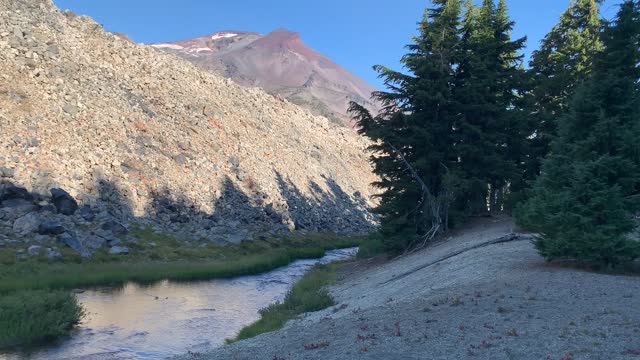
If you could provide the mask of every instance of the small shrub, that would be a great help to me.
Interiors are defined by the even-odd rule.
[[[516,337],[520,336],[519,335],[516,329],[514,328],[511,329],[506,332],[506,334],[507,336]]]
[[[457,297],[452,301],[451,306],[454,307],[464,305],[464,301],[462,301],[460,297]]]
[[[378,234],[370,236],[365,240],[361,243],[357,257],[363,259],[374,257],[374,256],[384,254],[386,251],[382,236]]]
[[[82,309],[73,295],[65,291],[55,291],[51,292],[40,290],[34,291],[23,291],[1,295],[0,300],[0,347],[7,347],[48,340],[66,334],[76,324],[80,321],[84,314]]]

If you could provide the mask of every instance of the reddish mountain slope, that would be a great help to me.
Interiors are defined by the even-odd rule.
[[[169,43],[151,44],[155,48],[175,53],[200,66],[221,74],[243,85],[261,87],[274,94],[278,94],[299,105],[306,107],[316,114],[326,116],[334,121],[352,125],[346,112],[348,102],[354,100],[374,110],[376,105],[370,100],[370,95],[376,89],[327,57],[305,45],[298,34],[284,29],[279,29],[265,35],[252,32],[234,31],[224,31],[197,38]]]

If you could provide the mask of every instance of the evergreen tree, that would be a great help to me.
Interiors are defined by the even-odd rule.
[[[532,140],[532,159],[527,177],[531,179],[539,174],[541,161],[549,152],[551,142],[557,134],[557,120],[566,114],[570,101],[577,87],[587,79],[592,70],[594,58],[602,49],[600,34],[601,23],[598,11],[598,6],[601,0],[572,0],[567,10],[562,14],[559,22],[543,40],[540,49],[533,53],[530,65],[533,82],[533,90],[530,105],[534,124],[535,136]]]
[[[638,224],[633,220],[640,208],[640,3],[628,0],[622,4],[615,22],[606,25],[602,34],[603,50],[596,58],[591,79],[579,87],[566,116],[560,122],[558,139],[554,142],[552,154],[544,163],[541,175],[534,186],[532,197],[518,212],[518,219],[523,225],[537,230],[542,234],[535,244],[541,254],[549,259],[569,258],[615,266],[640,256],[640,242],[629,239],[629,234]]]
[[[514,115],[519,97],[523,71],[521,65],[523,56],[519,54],[526,39],[511,40],[510,34],[514,23],[508,18],[505,0],[500,0],[497,7],[492,0],[484,0],[482,6],[477,9],[470,0],[466,4],[466,13],[464,17],[460,56],[460,64],[457,70],[457,79],[455,90],[459,120],[455,123],[456,148],[460,161],[458,176],[461,180],[461,193],[457,198],[457,208],[469,214],[501,211],[504,200],[504,193],[510,183],[519,182],[520,176],[518,166],[526,133],[520,129],[519,118]]]
[[[398,251],[406,248],[417,235],[429,238],[448,227],[448,209],[450,190],[447,181],[449,168],[456,163],[452,140],[453,106],[451,87],[454,79],[454,69],[459,41],[459,27],[460,5],[459,0],[435,0],[433,8],[427,9],[419,28],[419,34],[408,47],[409,53],[403,57],[402,62],[409,74],[405,74],[382,66],[374,67],[385,80],[385,84],[389,91],[373,94],[384,106],[380,114],[374,117],[360,105],[351,103],[350,111],[358,122],[361,133],[375,142],[372,146],[374,170],[382,179],[374,185],[384,190],[380,195],[381,205],[376,209],[382,218],[382,230],[388,251]]]

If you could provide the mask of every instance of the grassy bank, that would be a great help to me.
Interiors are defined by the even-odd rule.
[[[67,291],[50,291],[36,290],[34,291],[20,291],[0,296],[0,348],[48,340],[64,335],[81,319],[83,313],[74,296]]]
[[[40,257],[20,261],[16,260],[15,249],[10,248],[0,249],[0,347],[19,345],[53,338],[65,334],[71,326],[80,320],[82,312],[75,299],[67,290],[77,288],[106,285],[117,285],[132,281],[143,283],[150,283],[161,280],[187,281],[234,277],[261,273],[285,266],[296,260],[322,257],[328,250],[359,246],[364,239],[359,237],[340,237],[326,234],[286,235],[226,246],[217,246],[204,242],[173,238],[168,234],[154,232],[150,229],[135,229],[132,233],[137,241],[128,245],[131,251],[128,255],[111,256],[105,251],[98,253],[90,259],[84,259],[65,249],[65,255],[62,260],[53,261]]]
[[[236,338],[227,340],[230,343],[254,337],[260,334],[277,330],[283,327],[286,322],[306,312],[318,311],[334,305],[334,300],[327,291],[326,287],[335,281],[336,275],[336,269],[339,264],[319,265],[315,267],[304,276],[287,294],[283,302],[274,304],[260,311],[261,319],[254,323],[242,329],[239,333]]]
[[[260,240],[222,247],[205,244],[192,243],[188,245],[162,234],[141,233],[137,244],[131,246],[131,255],[110,256],[103,252],[88,260],[69,255],[62,261],[53,262],[40,258],[6,264],[0,268],[0,294],[21,290],[46,289],[68,289],[104,285],[116,285],[131,281],[147,283],[166,279],[180,281],[202,280],[216,278],[227,278],[261,273],[286,265],[298,259],[319,258],[328,250],[358,246],[361,242],[361,238],[351,237],[338,237],[326,235],[311,235],[264,241]]]

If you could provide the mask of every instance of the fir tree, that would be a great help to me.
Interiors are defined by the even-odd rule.
[[[463,23],[463,32],[455,90],[459,120],[455,123],[456,148],[460,161],[461,194],[457,198],[457,207],[468,214],[501,211],[504,199],[504,192],[510,184],[520,180],[518,165],[522,151],[521,146],[526,135],[519,127],[519,118],[514,115],[520,91],[519,89],[523,71],[521,65],[522,57],[519,53],[524,46],[525,38],[512,41],[510,35],[514,23],[509,19],[505,1],[501,0],[496,8],[494,0],[484,0],[482,6],[477,9],[470,0],[466,4],[466,12]]]
[[[459,27],[460,5],[459,0],[435,0],[433,8],[427,10],[419,28],[419,34],[408,47],[409,53],[403,57],[402,62],[409,75],[380,66],[375,66],[389,91],[373,94],[384,106],[381,113],[374,117],[362,107],[355,103],[351,104],[350,110],[360,127],[360,133],[376,142],[372,145],[374,170],[382,179],[374,185],[384,190],[380,195],[381,204],[376,210],[382,217],[382,232],[385,236],[387,251],[398,251],[406,248],[417,235],[429,238],[448,227],[449,187],[447,183],[449,167],[456,162],[452,139],[453,105],[451,87],[454,77],[454,69],[459,41]]]
[[[628,237],[636,225],[634,218],[640,209],[640,122],[640,68],[640,3],[628,0],[622,4],[615,22],[606,25],[602,34],[603,50],[596,58],[591,79],[579,87],[568,111],[559,124],[559,136],[554,144],[551,156],[544,163],[541,175],[534,186],[532,197],[518,213],[519,221],[526,226],[537,230],[542,234],[535,244],[541,254],[549,259],[568,258],[614,266],[640,256],[640,243]]]
[[[577,87],[587,79],[592,70],[594,58],[602,49],[600,34],[601,23],[598,11],[598,6],[601,0],[572,0],[567,10],[562,14],[559,22],[543,40],[540,49],[533,53],[530,65],[533,82],[532,98],[529,100],[533,119],[535,134],[531,143],[532,151],[529,172],[526,176],[530,179],[539,174],[541,161],[550,151],[550,145],[553,139],[557,134],[557,120],[566,114],[570,101]]]

